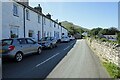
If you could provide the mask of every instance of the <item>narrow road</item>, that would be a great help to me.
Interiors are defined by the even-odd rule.
[[[46,78],[47,76],[54,68],[64,57],[69,52],[76,42],[77,41],[72,41],[68,43],[63,43],[59,44],[57,48],[43,50],[41,54],[42,55],[32,55],[34,54],[24,57],[24,58],[22,62],[17,63],[10,60],[3,61],[2,64],[2,77],[3,79],[10,78],[22,78],[21,80],[23,80],[23,78],[42,78]]]
[[[109,76],[107,72],[103,67],[100,62],[100,61],[97,56],[93,53],[86,43],[85,40],[78,40],[72,49],[68,52],[67,56],[65,56],[63,60],[59,63],[47,77],[48,78],[109,78]]]

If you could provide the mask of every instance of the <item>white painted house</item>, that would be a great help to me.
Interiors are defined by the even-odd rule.
[[[2,2],[0,0],[0,27],[1,25],[0,30],[0,41],[2,38]]]
[[[2,18],[0,19],[2,19],[1,23],[2,21],[1,31],[2,29],[1,33],[2,31],[2,37],[0,39],[11,38],[19,37],[20,38],[25,37],[29,37],[35,39],[37,41],[41,39],[43,37],[54,37],[58,39],[61,39],[61,36],[65,35],[66,36],[68,35],[68,31],[62,26],[57,22],[55,20],[51,19],[51,15],[50,14],[44,15],[42,12],[42,7],[41,9],[40,5],[37,7],[33,8],[29,6],[28,2],[24,2],[20,3],[22,2],[10,1],[12,2],[2,2]]]
[[[24,37],[23,32],[24,34],[23,20],[23,6],[15,2],[2,2],[2,36],[3,40],[5,38],[11,38],[13,36],[20,37]]]

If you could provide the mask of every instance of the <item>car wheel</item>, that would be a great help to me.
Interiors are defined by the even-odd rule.
[[[57,47],[57,44],[55,44],[55,47]]]
[[[41,54],[42,51],[41,48],[38,48],[37,54]]]
[[[54,48],[53,47],[52,43],[51,45],[50,43],[50,49]]]
[[[22,53],[18,52],[15,56],[15,61],[19,62],[22,61],[23,57]]]

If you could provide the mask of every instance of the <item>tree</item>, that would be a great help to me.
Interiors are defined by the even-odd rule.
[[[108,29],[109,31],[109,33],[107,34],[114,35],[119,32],[117,28],[113,27],[112,27]]]
[[[114,35],[118,32],[117,28],[112,27],[110,28],[101,30],[99,33],[99,34],[108,35]]]
[[[100,31],[103,29],[101,28],[94,28],[90,31],[90,35],[95,36],[99,34],[99,30]]]

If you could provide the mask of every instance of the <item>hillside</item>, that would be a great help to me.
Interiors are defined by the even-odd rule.
[[[71,33],[69,34],[73,34],[80,33],[80,34],[84,32],[84,31],[88,31],[88,29],[82,27],[74,24],[71,22],[66,21],[62,21],[61,24],[63,26],[67,29],[69,29],[67,30]]]

